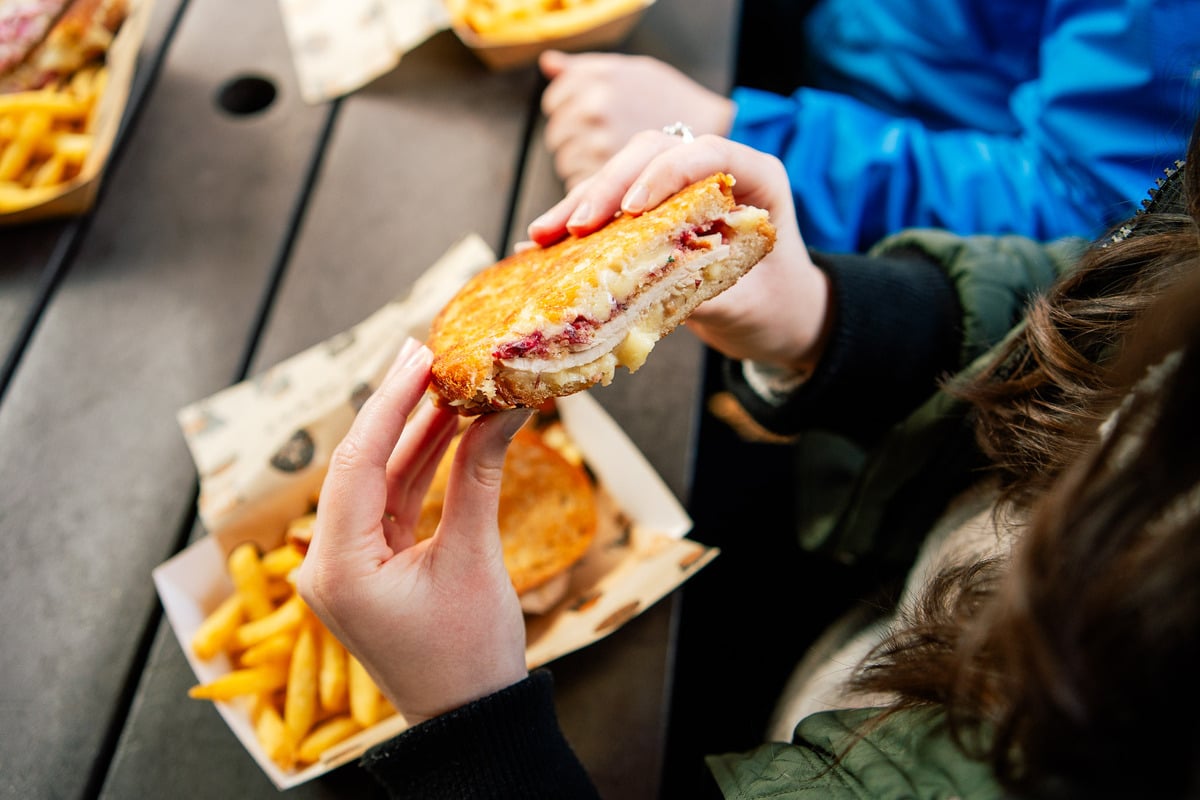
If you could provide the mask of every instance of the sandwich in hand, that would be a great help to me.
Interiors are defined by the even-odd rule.
[[[568,589],[571,569],[586,553],[596,535],[598,523],[598,510],[592,479],[582,464],[573,463],[548,443],[536,429],[525,428],[518,432],[509,447],[503,469],[498,511],[498,523],[504,562],[525,613],[542,613],[554,605]],[[441,517],[454,451],[457,445],[457,437],[442,459],[423,502],[414,533],[417,542],[433,536]]]
[[[637,371],[657,341],[685,320],[699,304],[727,289],[773,248],[775,233],[765,210],[734,203],[731,176],[719,173],[688,186],[652,210],[637,216],[620,216],[600,230],[583,237],[570,237],[544,249],[531,249],[506,258],[473,277],[434,320],[428,345],[434,352],[432,386],[440,402],[468,415],[517,407],[537,407],[547,400],[610,382],[618,365]]]

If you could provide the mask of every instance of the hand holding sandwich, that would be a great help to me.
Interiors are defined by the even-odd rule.
[[[568,234],[585,235],[605,225],[618,211],[634,216],[653,208],[686,185],[714,172],[727,172],[735,177],[734,193],[736,201],[768,210],[777,231],[775,247],[760,263],[733,287],[698,307],[686,323],[703,341],[731,358],[752,360],[801,372],[811,371],[820,356],[830,310],[827,278],[813,263],[798,229],[788,177],[781,163],[772,156],[716,136],[701,136],[686,145],[681,138],[654,131],[639,133],[599,171],[570,191],[566,197],[529,226],[529,237],[544,247]]]
[[[351,429],[333,455],[322,491],[314,537],[299,576],[298,588],[306,603],[367,669],[380,689],[412,725],[525,679],[525,620],[503,561],[496,521],[501,477],[508,442],[528,416],[526,412],[498,413],[479,418],[465,433],[456,453],[441,523],[433,537],[415,544],[413,533],[425,492],[457,427],[457,414],[426,404],[413,415],[428,385],[431,353],[414,341],[406,343],[386,379],[359,412]]]

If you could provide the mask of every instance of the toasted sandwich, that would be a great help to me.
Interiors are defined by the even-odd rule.
[[[591,477],[581,464],[573,464],[545,441],[538,431],[523,428],[514,438],[507,453],[502,475],[498,519],[504,563],[525,611],[545,611],[545,591],[553,585],[556,600],[566,588],[570,570],[586,553],[596,534],[598,522],[597,502]],[[414,533],[417,542],[433,536],[441,517],[453,454],[458,442],[456,438],[440,463],[430,488],[424,499]],[[529,605],[536,594],[541,607]]]
[[[501,261],[474,276],[435,318],[428,343],[434,353],[432,387],[439,401],[467,415],[518,407],[537,407],[547,400],[611,382],[618,365],[632,372],[641,367],[655,343],[685,320],[700,303],[728,289],[773,248],[775,235],[766,210],[734,203],[731,176],[719,173],[688,186],[652,210],[637,216],[620,215],[602,229],[583,237],[569,237],[549,247],[524,251]]]

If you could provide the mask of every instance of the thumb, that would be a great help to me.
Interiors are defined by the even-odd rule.
[[[538,57],[538,65],[544,77],[549,80],[554,78],[564,70],[570,57],[565,52],[554,50],[546,50]]]
[[[502,472],[509,443],[533,413],[527,409],[490,414],[475,421],[463,435],[456,452],[448,484],[438,536],[441,547],[467,546],[473,549],[497,546],[496,531]]]

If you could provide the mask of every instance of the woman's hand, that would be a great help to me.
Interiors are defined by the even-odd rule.
[[[525,630],[521,608],[502,559],[497,520],[500,479],[508,443],[529,412],[508,412],[477,418],[465,433],[456,452],[441,522],[433,538],[414,544],[414,530],[421,504],[439,462],[458,426],[457,414],[421,402],[429,379],[431,352],[411,339],[402,349],[386,379],[359,412],[353,426],[333,454],[321,494],[314,536],[299,575],[298,590],[308,605],[362,663],[391,702],[412,725],[525,679]]]
[[[734,115],[733,101],[707,89],[669,65],[650,57],[605,53],[568,54],[551,50],[540,56],[539,67],[550,82],[542,97],[542,109],[547,118],[544,141],[554,156],[555,169],[569,190],[599,169],[639,131],[663,127],[682,119],[697,133],[728,135]]]
[[[778,234],[774,250],[734,286],[695,309],[687,324],[703,341],[731,358],[748,359],[802,372],[811,372],[820,356],[830,313],[827,278],[812,262],[797,226],[790,184],[784,167],[775,157],[717,136],[699,136],[692,143],[657,131],[645,131],[638,134],[599,171],[569,192],[565,198],[528,226],[529,237],[543,247],[569,234],[584,236],[604,226],[618,211],[635,216],[653,208],[681,189],[718,171],[735,176],[734,194],[737,202],[767,209]]]

